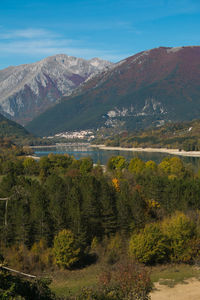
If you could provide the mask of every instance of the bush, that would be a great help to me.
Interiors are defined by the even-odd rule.
[[[173,216],[165,220],[164,221],[162,225],[164,234],[166,235],[169,241],[170,247],[170,258],[172,262],[186,262],[191,260],[193,251],[192,252],[191,241],[195,234],[195,226],[193,222],[183,213],[178,212]]]
[[[46,300],[51,300],[55,299],[55,295],[53,294],[48,286],[50,284],[50,280],[46,279],[36,279],[32,281],[29,281],[21,278],[17,276],[10,275],[9,273],[5,272],[0,272],[0,299],[10,300],[14,299],[18,299],[23,300],[23,299]]]
[[[116,262],[120,260],[120,257],[122,257],[122,255],[126,247],[126,245],[124,241],[123,241],[121,236],[117,233],[115,236],[111,237],[107,245],[106,254],[106,262],[111,265],[116,263]]]
[[[57,265],[61,267],[67,268],[71,268],[75,263],[79,261],[80,257],[80,248],[78,248],[75,239],[74,234],[69,230],[63,230],[55,237],[54,242],[54,251],[56,262]]]
[[[99,287],[97,290],[89,289],[83,289],[80,295],[75,299],[82,300],[128,300],[146,300],[150,299],[149,294],[152,288],[152,285],[149,274],[146,269],[142,266],[132,261],[129,261],[122,264],[117,264],[113,271],[106,271],[101,274],[99,278]]]
[[[17,245],[17,244],[9,248],[3,247],[3,251],[5,258],[7,264],[15,269],[27,272],[31,272],[42,271],[45,269],[51,268],[53,265],[54,256],[51,248],[48,248],[46,243],[44,240],[40,240],[38,243],[34,243],[31,249],[29,250],[25,245],[21,244]]]
[[[122,300],[121,299],[127,300],[132,299],[137,300],[145,300],[149,299],[149,294],[152,288],[152,284],[150,279],[149,274],[145,268],[131,260],[132,261],[126,261],[122,263],[117,264],[112,272],[107,272],[103,273],[100,277],[100,283],[102,287],[103,294],[107,296],[109,300],[110,299]]]
[[[41,240],[37,243],[34,243],[30,251],[31,260],[32,262],[32,268],[33,270],[33,266],[38,269],[41,270],[43,270],[52,267],[54,259],[54,257],[52,249],[47,247],[47,243],[43,240]]]
[[[133,234],[130,240],[129,247],[129,254],[135,258],[140,262],[147,264],[153,264],[163,262],[167,260],[168,256],[169,249],[168,248],[168,242],[166,238],[163,234],[161,228],[161,226],[157,223],[153,223],[155,224],[150,224],[146,225],[144,229],[139,232],[141,233],[137,234]]]

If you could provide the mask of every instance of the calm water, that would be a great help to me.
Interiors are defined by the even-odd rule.
[[[164,157],[171,156],[173,155],[163,153],[137,152],[128,151],[114,150],[103,150],[96,148],[90,147],[89,144],[80,145],[82,144],[77,145],[73,145],[69,144],[69,145],[49,147],[45,147],[34,149],[35,155],[39,157],[47,155],[50,153],[58,154],[62,154],[66,153],[75,157],[73,158],[79,159],[85,157],[91,157],[94,163],[101,162],[99,163],[105,165],[111,156],[121,155],[125,157],[128,161],[134,157],[138,157],[145,161],[152,160],[156,162],[156,163],[160,163]],[[191,164],[196,170],[200,168],[200,157],[186,157],[178,156],[187,164]]]

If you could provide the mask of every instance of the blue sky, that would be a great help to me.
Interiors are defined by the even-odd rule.
[[[93,57],[99,57],[115,62],[143,50],[161,46],[175,46],[200,45],[200,0],[39,0],[0,0],[0,69],[13,65],[35,62],[47,56],[63,53],[70,55],[89,59]]]

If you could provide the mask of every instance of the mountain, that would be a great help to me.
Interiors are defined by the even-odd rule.
[[[31,120],[39,114],[56,103],[61,96],[66,95],[70,95],[72,91],[89,77],[100,72],[105,68],[111,65],[111,63],[98,58],[94,58],[90,60],[86,60],[79,58],[68,56],[64,54],[61,54],[50,57],[48,57],[38,62],[14,67],[12,66],[2,70],[0,70],[0,111],[7,117],[11,118],[19,123],[24,124]]]
[[[6,138],[12,141],[20,144],[24,144],[28,141],[33,140],[35,140],[35,137],[31,134],[22,126],[13,121],[8,119],[1,114],[0,115],[0,140]]]
[[[192,46],[190,47],[179,47],[175,48],[163,47],[141,52],[133,56],[129,57],[114,65],[100,74],[92,78],[78,88],[71,96],[63,98],[61,102],[38,117],[28,124],[27,128],[31,131],[40,135],[48,135],[71,130],[84,129],[88,129],[120,125],[126,129],[144,128],[152,124],[157,125],[163,124],[170,121],[176,121],[189,120],[200,117],[200,46]]]
[[[112,146],[129,147],[127,148],[135,147],[148,148],[146,147],[155,148],[169,148],[182,150],[189,151],[200,151],[200,119],[197,120],[172,123],[170,123],[157,127],[153,127],[145,129],[128,132],[123,132],[113,135],[106,137],[99,133],[97,137],[93,142],[95,143],[105,144],[108,146]]]

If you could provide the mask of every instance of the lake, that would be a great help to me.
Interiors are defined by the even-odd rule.
[[[134,157],[138,157],[145,161],[152,160],[156,162],[156,163],[160,163],[163,159],[168,156],[172,157],[173,155],[165,153],[145,152],[130,151],[118,150],[105,150],[92,147],[88,144],[66,144],[64,145],[48,146],[48,147],[34,148],[35,155],[39,157],[47,155],[51,153],[58,154],[64,154],[66,153],[74,156],[74,158],[78,159],[86,157],[91,157],[94,163],[98,162],[103,165],[107,165],[106,164],[108,160],[111,156],[123,155],[128,161]],[[200,157],[187,157],[179,156],[183,161],[183,162],[187,164],[191,164],[196,170],[200,168]]]

